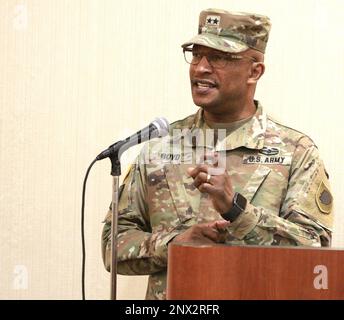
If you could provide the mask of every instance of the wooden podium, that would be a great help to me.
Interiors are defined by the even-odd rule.
[[[223,245],[205,246],[200,246],[188,244],[170,243],[168,251],[167,299],[180,300],[236,300],[243,299],[248,300],[255,299],[259,300],[288,299],[344,299],[344,250],[320,248],[290,247],[244,246],[227,246]]]

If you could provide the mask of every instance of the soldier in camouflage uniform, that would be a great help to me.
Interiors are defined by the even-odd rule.
[[[187,60],[190,64],[190,78],[194,103],[201,107],[197,113],[170,125],[170,136],[152,141],[145,145],[123,182],[119,203],[118,238],[118,272],[127,275],[150,274],[146,299],[166,299],[166,272],[168,243],[174,241],[207,244],[224,243],[228,244],[302,246],[331,246],[332,210],[333,201],[326,172],[316,146],[309,137],[274,120],[266,114],[264,108],[254,97],[257,82],[264,72],[263,56],[267,42],[270,28],[269,18],[255,14],[227,12],[222,10],[209,9],[200,13],[198,35],[182,46]],[[106,217],[102,238],[103,259],[106,269],[110,268],[110,244],[111,210]]]

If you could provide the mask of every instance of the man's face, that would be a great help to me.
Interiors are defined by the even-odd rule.
[[[229,61],[227,63],[223,68],[215,68],[211,66],[205,56],[204,56],[197,65],[190,65],[190,70],[189,70],[193,100],[196,105],[202,107],[209,112],[219,113],[227,111],[233,103],[244,100],[246,96],[248,86],[247,81],[250,76],[252,62],[248,59]],[[194,46],[193,50],[201,55],[226,55],[223,52],[210,48],[202,46]],[[241,56],[245,56],[245,52],[237,54]]]

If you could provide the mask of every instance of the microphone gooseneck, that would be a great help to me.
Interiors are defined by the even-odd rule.
[[[148,126],[138,131],[124,140],[121,140],[111,145],[105,150],[100,153],[96,158],[97,161],[113,156],[117,153],[120,159],[120,155],[129,148],[133,146],[149,140],[154,138],[166,136],[169,132],[169,122],[165,118],[161,117],[162,118],[157,118],[151,122]]]

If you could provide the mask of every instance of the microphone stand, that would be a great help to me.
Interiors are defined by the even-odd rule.
[[[110,295],[110,300],[116,300],[117,298],[117,246],[118,221],[118,209],[119,187],[119,178],[121,174],[121,166],[118,151],[110,156],[111,164],[111,175],[113,176],[112,189],[112,202],[111,209],[112,207],[111,230],[111,260],[110,269],[111,277],[110,284],[111,282]]]

